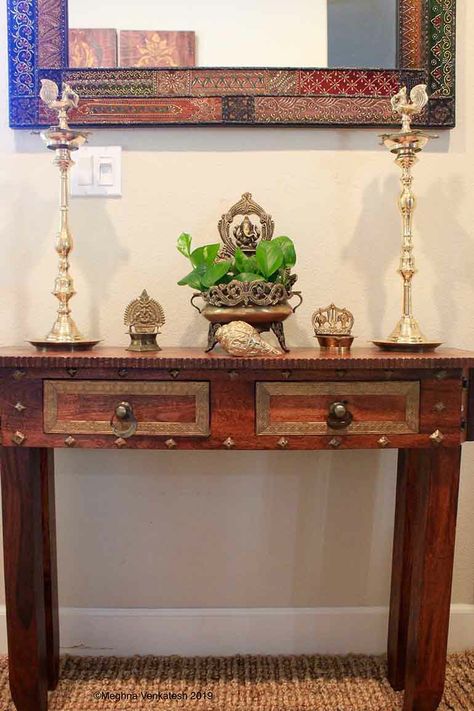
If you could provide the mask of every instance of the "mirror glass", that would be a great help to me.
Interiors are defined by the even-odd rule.
[[[133,67],[138,68],[161,67],[321,67],[396,68],[397,0],[273,0],[119,0],[68,0],[70,67]]]

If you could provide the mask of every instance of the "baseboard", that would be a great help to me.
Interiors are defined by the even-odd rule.
[[[375,654],[385,653],[388,610],[382,607],[342,607],[338,608],[202,609],[113,609],[63,608],[60,612],[62,652],[71,654],[127,656],[137,654],[174,655],[299,654],[317,653],[340,654],[350,653]],[[474,648],[474,605],[453,605],[451,611],[450,635],[449,646],[451,652]],[[6,653],[5,607],[0,607],[0,652]]]

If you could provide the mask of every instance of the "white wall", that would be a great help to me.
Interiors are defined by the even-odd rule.
[[[187,30],[196,32],[197,65],[214,67],[225,66],[296,66],[327,66],[327,0],[293,0],[292,4],[284,0],[203,0],[197,1],[188,0],[137,0],[131,5],[128,1],[106,0],[69,0],[69,26],[79,28],[113,28],[125,30]]]
[[[76,607],[146,607],[155,608],[385,606],[388,600],[395,475],[394,452],[275,453],[151,453],[61,451],[56,458],[61,605]],[[71,219],[77,242],[72,262],[78,294],[72,302],[78,325],[90,333],[99,333],[106,344],[126,345],[122,316],[125,305],[145,287],[162,302],[168,316],[161,345],[205,345],[206,323],[189,305],[189,291],[175,285],[187,266],[174,247],[177,234],[186,229],[201,243],[217,238],[217,218],[247,189],[274,215],[277,233],[292,235],[298,247],[300,284],[306,303],[288,323],[287,338],[292,346],[314,345],[310,325],[312,310],[333,300],[354,310],[358,343],[388,333],[399,315],[401,286],[397,270],[399,250],[398,169],[378,142],[376,130],[174,128],[94,131],[91,144],[124,146],[124,195],[121,200],[75,199]],[[451,345],[474,348],[474,131],[474,54],[467,38],[474,35],[474,7],[459,2],[458,127],[431,144],[416,169],[417,215],[415,308],[426,333]],[[5,90],[1,98],[0,135],[0,230],[2,246],[0,269],[0,345],[21,343],[50,329],[56,304],[50,293],[55,272],[56,171],[38,136],[7,129]],[[474,604],[474,448],[465,445],[453,600],[458,603]],[[1,70],[5,88],[7,67],[2,51]],[[3,9],[0,46],[4,46],[5,21]]]

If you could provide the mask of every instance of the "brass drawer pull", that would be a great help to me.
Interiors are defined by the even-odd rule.
[[[353,419],[352,413],[348,410],[346,401],[335,401],[329,407],[329,413],[327,419],[327,425],[332,429],[343,429],[348,427],[351,423]]]
[[[121,402],[115,409],[111,419],[110,424],[114,434],[118,437],[125,439],[129,438],[135,434],[137,429],[137,421],[135,415],[134,415],[132,406],[127,402]]]

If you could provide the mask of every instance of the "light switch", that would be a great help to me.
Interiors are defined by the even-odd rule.
[[[75,163],[71,172],[71,196],[91,196],[114,197],[122,195],[121,176],[121,146],[104,147],[84,146],[73,157]]]
[[[78,184],[81,186],[91,186],[93,183],[93,161],[92,157],[88,156],[79,156],[79,159],[77,161],[77,166]]]
[[[101,157],[99,160],[99,177],[98,181],[100,186],[113,186],[114,182],[114,177],[113,164],[111,160],[105,157]]]

